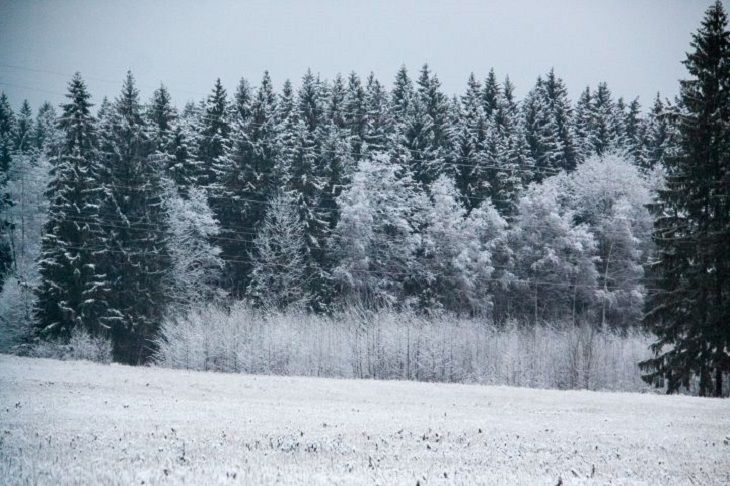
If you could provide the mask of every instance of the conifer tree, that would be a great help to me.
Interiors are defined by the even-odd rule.
[[[611,97],[611,93],[606,83],[599,83],[598,87],[592,99],[591,114],[592,119],[591,128],[590,142],[593,153],[600,156],[609,151],[614,150],[620,147],[621,137],[620,131],[617,121],[615,104]]]
[[[594,152],[591,135],[593,131],[592,104],[592,95],[590,87],[586,87],[581,93],[575,107],[572,130],[576,151],[577,161],[582,162]]]
[[[102,257],[99,253],[104,242],[98,225],[100,205],[104,199],[103,186],[104,181],[96,142],[95,121],[91,113],[90,95],[79,73],[69,82],[68,102],[62,106],[63,111],[58,123],[62,134],[62,143],[54,160],[50,183],[47,192],[50,202],[48,217],[44,230],[39,268],[41,279],[36,310],[39,334],[48,337],[68,339],[73,329],[81,328],[95,335],[106,334],[108,329],[101,320],[107,315],[111,276],[102,272]]]
[[[11,228],[10,223],[5,216],[7,209],[12,203],[5,189],[11,164],[14,147],[15,117],[7,97],[4,92],[0,92],[0,289],[2,289],[5,278],[12,264],[12,257],[9,236]]]
[[[689,387],[696,376],[699,395],[723,396],[723,380],[730,369],[730,257],[726,245],[730,238],[730,95],[730,35],[726,13],[721,2],[717,2],[707,10],[699,31],[692,36],[691,51],[684,62],[691,78],[681,81],[677,122],[677,154],[665,157],[666,182],[653,209],[655,217],[654,241],[657,247],[656,261],[651,268],[655,290],[649,293],[645,322],[658,338],[652,346],[655,356],[641,364],[648,373],[644,378],[651,383],[665,379],[668,393],[674,392],[683,385]]]
[[[24,100],[16,118],[14,138],[14,149],[19,152],[25,152],[34,146],[33,139],[33,122],[32,111],[27,100]]]
[[[34,133],[34,143],[36,148],[43,153],[50,155],[60,142],[60,133],[57,128],[57,123],[56,118],[57,116],[55,108],[48,102],[44,102],[39,109],[36,118]]]
[[[367,128],[365,141],[366,140],[368,151],[385,151],[387,148],[388,135],[392,121],[386,90],[382,86],[371,71],[367,80],[365,97]]]
[[[200,132],[197,150],[197,154],[201,165],[201,172],[200,183],[208,187],[210,194],[215,197],[219,175],[230,164],[227,159],[230,149],[230,137],[231,133],[230,116],[230,109],[226,91],[222,85],[220,79],[217,79],[212,90],[205,103],[200,119]],[[220,208],[221,201],[213,201],[213,207],[217,214]]]
[[[635,164],[640,164],[643,155],[644,135],[644,121],[641,115],[641,107],[637,97],[629,105],[624,121],[625,137],[624,143],[627,153]]]
[[[254,243],[252,255],[252,274],[247,293],[254,302],[268,310],[288,310],[294,308],[305,308],[311,300],[307,294],[306,251],[304,229],[293,200],[285,192],[279,192],[270,201],[264,220],[260,226]]]
[[[647,117],[644,136],[643,156],[641,162],[641,164],[645,170],[650,170],[659,165],[663,165],[668,151],[672,146],[670,120],[670,115],[661,99],[658,92]]]
[[[111,107],[110,126],[101,134],[104,163],[107,173],[105,178],[106,196],[99,219],[105,230],[105,248],[98,254],[104,258],[102,267],[110,279],[109,308],[103,322],[111,327],[114,358],[118,361],[135,364],[145,362],[152,354],[151,341],[155,336],[167,303],[166,273],[170,267],[166,236],[167,223],[163,201],[162,168],[153,157],[155,149],[139,98],[133,75],[128,72],[120,94]]]
[[[460,103],[453,105],[452,124],[450,132],[450,151],[447,159],[455,176],[455,183],[461,194],[468,208],[476,207],[480,201],[480,197],[489,189],[488,170],[482,167],[486,162],[485,145],[489,128],[489,121],[484,111],[481,94],[481,86],[472,73],[467,81],[467,91],[461,98]]]
[[[360,79],[356,73],[352,72],[349,76],[344,99],[343,104],[344,127],[348,130],[348,137],[351,153],[355,162],[359,161],[363,156],[366,149],[366,142],[368,130],[368,120],[367,113],[366,94]]]

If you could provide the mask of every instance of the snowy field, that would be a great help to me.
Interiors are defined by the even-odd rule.
[[[730,401],[661,395],[538,390],[503,387],[405,382],[234,375],[0,356],[0,484],[10,484],[422,484],[730,484]]]

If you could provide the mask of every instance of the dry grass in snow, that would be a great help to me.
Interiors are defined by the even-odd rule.
[[[644,394],[559,391],[473,385],[238,375],[0,356],[0,484],[408,484],[566,484],[730,484],[730,400]]]

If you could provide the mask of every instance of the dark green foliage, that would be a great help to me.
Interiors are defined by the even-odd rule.
[[[652,347],[656,357],[641,363],[647,373],[645,380],[661,384],[665,379],[668,392],[675,392],[682,386],[690,386],[696,377],[699,394],[721,396],[723,392],[723,378],[730,370],[730,256],[728,249],[730,229],[730,34],[724,9],[719,1],[707,10],[701,27],[692,40],[692,51],[684,62],[691,78],[682,81],[677,114],[677,153],[664,156],[667,175],[665,187],[659,191],[659,199],[652,209],[656,218],[654,236],[657,252],[655,263],[651,267],[656,289],[649,294],[645,323],[659,338]]]
[[[102,154],[104,162],[106,198],[102,201],[100,220],[103,225],[104,250],[97,252],[103,260],[102,267],[108,278],[110,290],[107,300],[108,308],[100,321],[110,328],[113,341],[114,360],[133,364],[145,362],[152,354],[151,340],[155,336],[166,307],[166,272],[170,265],[166,239],[166,221],[163,208],[163,195],[162,176],[164,168],[155,156],[160,135],[160,119],[157,120],[157,129],[151,131],[146,121],[132,74],[128,73],[119,96],[110,108],[109,121],[100,134]],[[150,133],[157,134],[157,140],[150,137]]]
[[[100,219],[100,202],[104,200],[103,174],[99,159],[95,121],[90,111],[90,96],[78,72],[69,84],[68,102],[62,106],[62,113],[59,122],[62,138],[57,157],[53,160],[52,179],[47,192],[50,202],[48,218],[44,231],[39,269],[41,277],[36,310],[39,334],[48,337],[68,339],[74,327],[81,327],[95,335],[105,334],[110,330],[101,320],[109,310],[107,301],[111,290],[109,276],[103,273],[103,239],[98,223]]]

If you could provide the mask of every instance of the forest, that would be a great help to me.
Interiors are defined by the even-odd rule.
[[[80,72],[69,80],[65,104],[33,107],[0,95],[0,351],[21,350],[44,341],[68,343],[78,331],[109,342],[113,360],[133,364],[176,359],[169,347],[183,324],[218,325],[229,315],[294,316],[336,323],[336,316],[358,315],[364,332],[378,316],[389,315],[389,327],[405,316],[431,324],[414,328],[436,333],[433,323],[478,322],[497,328],[544,330],[547,325],[623,335],[653,332],[652,354],[643,357],[644,380],[673,392],[684,386],[704,395],[726,395],[730,358],[730,201],[730,42],[725,12],[719,2],[709,9],[685,62],[689,75],[672,101],[658,94],[643,107],[637,99],[615,98],[606,82],[587,87],[573,100],[558,72],[548,71],[518,100],[511,80],[490,71],[485,80],[470,75],[461,94],[449,96],[428,64],[413,74],[403,65],[388,87],[374,76],[354,73],[325,80],[309,69],[295,84],[286,79],[278,90],[267,72],[254,86],[246,77],[228,91],[218,79],[205,99],[177,105],[163,84],[147,99],[141,99],[133,74],[128,72],[115,99],[93,99]],[[421,369],[405,378],[459,381]],[[567,386],[561,376],[543,385],[577,387],[578,375]],[[404,376],[380,370],[353,376]],[[406,354],[389,365],[401,371]]]

